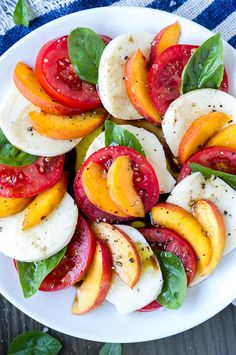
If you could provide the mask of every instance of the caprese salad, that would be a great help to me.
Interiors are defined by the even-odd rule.
[[[178,44],[181,25],[177,22],[162,29],[158,34],[142,32],[124,34],[112,39],[86,28],[77,28],[68,35],[48,41],[39,51],[33,68],[22,62],[17,62],[13,75],[14,85],[0,108],[0,252],[13,259],[24,297],[31,297],[38,291],[58,291],[73,285],[77,289],[72,311],[73,315],[80,315],[92,310],[107,300],[123,315],[133,311],[147,312],[161,308],[178,309],[183,303],[189,286],[193,286],[212,274],[224,254],[236,248],[236,99],[228,93],[228,78],[223,59],[223,46],[221,36],[217,34],[208,39],[200,46],[192,44]]]

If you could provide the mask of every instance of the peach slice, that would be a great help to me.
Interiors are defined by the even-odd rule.
[[[128,60],[126,64],[125,73],[125,78],[126,90],[130,100],[135,109],[146,119],[154,124],[159,125],[161,124],[161,117],[153,104],[149,95],[148,88],[148,75],[149,71],[148,66],[148,62],[142,52],[138,49]]]
[[[107,178],[107,183],[110,195],[115,204],[119,206],[121,210],[131,216],[136,217],[144,217],[145,213],[143,203],[141,197],[137,193],[134,188],[133,183],[133,170],[131,166],[130,160],[128,156],[120,156],[114,160],[108,171]]]
[[[100,209],[106,212],[110,213],[119,217],[128,217],[128,215],[114,203],[110,196],[107,184],[107,179],[103,171],[103,167],[96,163],[90,163],[83,171],[81,179],[82,179],[82,184],[85,192],[90,202]]]
[[[223,129],[217,133],[208,141],[206,145],[207,147],[212,146],[222,146],[230,148],[236,149],[236,124],[235,124],[228,126]]]
[[[33,127],[39,134],[46,136],[50,138],[63,140],[79,138],[83,137],[91,133],[103,123],[108,113],[103,108],[99,108],[93,111],[87,112],[73,116],[61,116],[49,114],[46,114],[42,112],[30,112],[29,117]]]
[[[220,112],[211,112],[196,119],[187,130],[182,139],[179,146],[178,157],[180,164],[182,165],[186,162],[188,158],[201,149],[212,136],[221,129],[224,125],[230,121],[230,117]]]
[[[153,223],[173,230],[179,234],[189,242],[192,246],[198,258],[198,271],[200,275],[204,274],[204,270],[211,260],[212,254],[211,245],[209,239],[200,223],[188,212],[179,206],[168,203],[160,203],[152,208],[151,212],[152,218]]]
[[[81,286],[77,288],[77,292],[72,309],[72,314],[76,315],[80,315],[92,310],[101,304],[104,300],[108,292],[111,285],[112,277],[112,259],[110,250],[106,243],[100,240],[96,240],[96,246],[95,253],[93,258],[89,269]]]
[[[138,281],[141,273],[141,262],[139,254],[135,245],[131,239],[122,231],[118,228],[107,223],[101,222],[99,223],[93,223],[92,228],[97,238],[106,242],[110,249],[112,253],[113,265],[115,267],[115,271],[120,277],[122,281],[130,287],[133,288]]]
[[[57,207],[63,198],[66,192],[67,186],[67,174],[64,173],[58,182],[52,187],[36,196],[33,200],[28,206],[25,211],[25,215],[22,228],[23,231],[27,230],[32,227],[38,224],[45,219],[52,212],[55,207]]]
[[[27,99],[33,104],[39,107],[43,111],[47,113],[59,115],[70,115],[77,114],[81,112],[78,108],[72,108],[62,105],[58,103],[47,94],[41,86],[36,77],[32,69],[25,64],[20,61],[16,66],[14,71],[13,78],[16,86],[23,96]]]
[[[18,213],[24,210],[29,204],[32,200],[32,198],[31,197],[19,198],[8,198],[1,196],[0,197],[0,218],[2,218],[10,216]]]
[[[211,245],[212,253],[210,262],[203,270],[202,277],[212,272],[220,261],[224,249],[225,239],[225,228],[223,218],[220,212],[215,204],[210,201],[204,200],[198,200],[193,206],[193,214],[205,230],[209,239]]]
[[[154,38],[151,46],[150,61],[152,63],[154,62],[158,55],[160,55],[164,50],[173,45],[177,44],[180,36],[180,24],[176,22],[162,29]]]

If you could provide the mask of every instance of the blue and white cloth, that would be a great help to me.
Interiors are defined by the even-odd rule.
[[[0,55],[4,52],[17,41],[29,32],[54,19],[70,13],[90,8],[105,6],[138,6],[154,8],[174,13],[194,21],[202,25],[215,32],[220,32],[226,41],[236,48],[236,0],[119,0],[121,1],[113,0],[28,0],[31,10],[31,22],[29,28],[19,27],[14,26],[13,18],[12,17],[17,0],[0,0]]]

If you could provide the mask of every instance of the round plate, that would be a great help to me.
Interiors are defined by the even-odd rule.
[[[73,336],[90,340],[106,342],[139,342],[166,337],[184,331],[205,321],[227,306],[236,296],[236,285],[235,281],[236,269],[236,250],[223,258],[215,272],[201,284],[188,290],[187,297],[182,308],[174,312],[169,310],[146,313],[135,312],[123,317],[119,316],[113,306],[107,303],[87,314],[82,316],[71,316],[71,308],[75,293],[74,288],[52,293],[45,293],[41,292],[29,299],[24,299],[12,261],[8,258],[0,255],[1,270],[0,275],[0,291],[9,301],[26,314],[49,327]],[[26,36],[5,53],[0,60],[0,100],[2,100],[12,84],[12,73],[16,63],[20,60],[33,66],[38,51],[45,42],[51,39],[68,33],[75,27],[89,27],[101,34],[105,34],[113,37],[129,31],[148,31],[156,34],[160,29],[177,20],[180,22],[182,32],[180,43],[200,44],[212,34],[210,31],[190,21],[168,13],[151,9],[120,7],[105,8],[93,9],[72,14],[49,23]],[[230,94],[236,94],[236,51],[230,46],[225,43],[225,63],[230,78]]]

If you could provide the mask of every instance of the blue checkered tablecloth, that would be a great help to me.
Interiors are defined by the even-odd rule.
[[[46,23],[54,19],[70,13],[90,8],[105,6],[137,6],[150,7],[174,13],[194,21],[202,25],[215,32],[220,32],[226,41],[236,48],[236,0],[122,0],[118,1],[114,0],[28,0],[31,10],[31,22],[29,28],[20,27],[14,26],[12,16],[17,0],[0,0],[0,55],[5,51],[13,44],[29,32]]]

